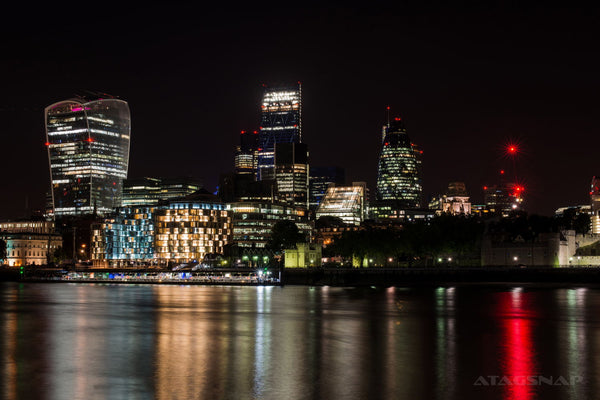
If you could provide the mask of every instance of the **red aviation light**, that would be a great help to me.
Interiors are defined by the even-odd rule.
[[[51,144],[49,142],[45,142],[45,146],[49,146]]]
[[[258,134],[258,131],[254,130],[253,133],[254,134]]]
[[[401,118],[399,117],[395,117],[394,120],[397,121],[401,121]]]
[[[509,144],[506,150],[509,155],[515,155],[518,151],[518,150],[517,146],[513,144]]]
[[[484,185],[483,190],[487,190],[488,188],[489,187],[485,186]]]
[[[389,145],[389,142],[385,142],[384,145],[387,146]]]
[[[247,132],[243,130],[239,133],[244,134]]]
[[[94,140],[91,138],[87,138],[86,141],[90,143],[92,143]]]
[[[504,174],[506,172],[504,170],[500,170],[500,174]]]

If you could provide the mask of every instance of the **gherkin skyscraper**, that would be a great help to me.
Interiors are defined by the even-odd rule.
[[[376,197],[378,201],[388,203],[399,209],[413,209],[421,207],[422,185],[420,174],[420,153],[411,142],[403,122],[400,118],[396,118],[383,128],[382,145],[378,168]]]

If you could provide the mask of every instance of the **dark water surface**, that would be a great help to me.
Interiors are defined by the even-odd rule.
[[[0,396],[5,399],[524,399],[600,399],[600,289],[496,285],[468,285],[452,287],[376,288],[243,287],[13,283],[0,283]]]

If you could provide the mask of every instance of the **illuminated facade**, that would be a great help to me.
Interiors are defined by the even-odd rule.
[[[0,222],[0,232],[21,233],[29,233],[44,234],[55,233],[55,223],[52,221],[41,220],[33,221],[26,220],[28,221],[16,221]]]
[[[257,172],[258,158],[258,140],[259,138],[258,131],[248,132],[250,131],[241,131],[240,136],[240,144],[236,148],[234,163],[236,174],[250,174],[255,176]]]
[[[124,207],[147,205],[155,205],[162,200],[167,200],[188,195],[193,193],[201,189],[203,185],[201,180],[195,178],[189,177],[157,178],[144,177],[144,178],[125,179],[123,183],[123,199],[122,203]]]
[[[275,150],[275,177],[278,196],[279,200],[287,202],[292,205],[308,209],[308,186],[309,180],[308,149],[306,144],[300,143],[277,143]]]
[[[72,215],[98,214],[104,215],[121,205],[122,182],[127,176],[130,142],[130,114],[128,105],[125,101],[113,98],[99,98],[92,100],[77,98],[52,104],[45,109],[46,137],[50,167],[54,215],[58,217]]]
[[[397,118],[384,127],[382,146],[378,167],[377,184],[377,201],[388,202],[398,209],[415,209],[420,207],[422,191],[422,186],[420,174],[420,151],[415,148],[407,135],[405,127],[401,119]]]
[[[471,207],[470,198],[467,193],[465,184],[462,182],[451,182],[448,187],[446,194],[434,198],[429,204],[430,209],[436,210],[440,213],[445,213],[453,215],[471,215]]]
[[[271,236],[272,229],[276,222],[283,220],[290,220],[296,223],[300,233],[308,237],[311,235],[312,227],[308,221],[306,211],[283,203],[263,202],[237,202],[230,204],[230,208],[233,214],[233,243],[238,245],[241,248],[265,248]]]
[[[125,265],[129,262],[151,262],[155,259],[154,244],[154,207],[120,207],[114,216],[106,219],[101,223],[92,225],[92,257],[95,265],[114,266]]]
[[[310,167],[309,186],[309,206],[311,210],[316,210],[324,196],[328,187],[332,184],[338,186],[343,186],[345,183],[345,172],[343,168],[339,167]]]
[[[323,200],[316,211],[316,219],[324,216],[328,216],[340,218],[345,223],[351,225],[360,225],[365,217],[365,203],[366,183],[362,182],[353,182],[353,186],[342,186],[338,187],[334,186],[329,187]]]
[[[322,247],[320,244],[298,243],[295,249],[286,249],[285,252],[284,262],[285,268],[301,268],[320,267],[322,264]]]
[[[31,265],[46,265],[49,261],[49,257],[59,248],[63,246],[62,237],[55,232],[54,222],[48,221],[16,221],[12,222],[0,222],[0,239],[6,242],[6,259],[0,261],[10,266],[17,267]]]
[[[600,234],[600,177],[594,176],[592,179],[590,187],[590,209],[591,213],[590,217],[591,223],[591,234]]]
[[[257,179],[261,180],[274,179],[275,151],[275,143],[301,143],[301,85],[299,81],[296,85],[289,87],[269,88],[265,88],[263,95],[261,107],[261,125],[259,130],[258,161]]]
[[[224,246],[231,241],[232,231],[232,216],[228,206],[217,201],[214,195],[197,193],[178,200],[170,201],[168,205],[155,209],[155,250],[157,258],[162,261],[186,262],[195,261],[201,262],[206,254],[223,254]]]
[[[190,195],[166,201],[154,206],[143,206],[121,207],[113,216],[106,218],[103,222],[92,227],[92,259],[95,266],[118,266],[130,264],[160,264],[202,261],[206,254],[223,254],[224,246],[231,241],[232,229],[232,217],[228,206],[218,201],[216,197],[203,190]]]
[[[489,212],[498,214],[506,218],[511,212],[520,210],[522,208],[524,189],[521,185],[514,183],[502,183],[498,185],[484,186],[484,199],[485,205]]]

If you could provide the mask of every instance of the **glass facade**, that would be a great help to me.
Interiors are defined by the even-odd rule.
[[[422,186],[420,174],[420,156],[417,155],[417,151],[407,135],[403,122],[398,117],[384,128],[383,142],[379,160],[377,180],[377,201],[392,202],[397,209],[412,209],[420,207],[422,191]]]
[[[231,241],[232,227],[231,212],[226,204],[215,202],[215,196],[205,193],[196,193],[182,198],[162,203],[156,206],[120,207],[113,216],[107,218],[100,224],[94,224],[92,228],[92,258],[96,266],[114,266],[125,265],[131,262],[138,263],[164,264],[171,262],[183,262],[202,261],[206,254],[223,253],[224,246]]]
[[[343,168],[339,167],[310,167],[309,186],[309,206],[311,210],[315,210],[318,207],[326,192],[328,187],[332,184],[335,186],[343,186],[345,183],[345,172]]]
[[[276,222],[282,220],[291,220],[295,222],[300,232],[308,237],[311,235],[312,228],[308,221],[305,211],[285,204],[274,203],[270,202],[237,202],[230,204],[233,215],[233,242],[240,247],[247,248],[265,248],[271,236],[272,229]]]
[[[257,180],[274,179],[274,152],[276,143],[301,143],[301,84],[298,82],[296,86],[279,88],[265,88],[261,106],[261,125],[259,131],[258,161]]]
[[[168,206],[156,209],[156,228],[155,245],[157,257],[162,260],[179,262],[202,261],[206,254],[223,253],[225,245],[231,241],[232,225],[231,212],[226,205],[220,203],[189,201],[171,202]]]
[[[308,208],[308,179],[309,181],[308,149],[307,145],[302,143],[277,143],[275,150],[275,177],[277,185],[278,200],[286,202],[297,207]]]
[[[364,218],[365,214],[365,201],[366,183],[355,183],[351,186],[329,187],[323,200],[316,211],[316,219],[324,216],[339,217],[345,224],[356,225],[360,225]]]
[[[258,159],[258,140],[259,136],[257,131],[250,132],[246,131],[241,131],[240,136],[240,144],[236,148],[234,163],[236,174],[247,174],[256,175]]]
[[[154,207],[120,207],[113,217],[106,219],[103,223],[94,225],[92,229],[92,259],[113,261],[115,260],[148,262],[154,260]]]
[[[188,195],[198,191],[203,187],[202,180],[190,177],[156,178],[145,177],[141,178],[126,179],[123,183],[123,206],[157,205],[160,200],[167,200]]]
[[[54,215],[58,217],[67,215],[106,214],[121,205],[122,182],[127,176],[130,142],[130,114],[128,104],[122,100],[111,98],[105,99],[101,98],[89,101],[81,98],[77,98],[52,104],[45,109],[46,137],[50,167]]]

